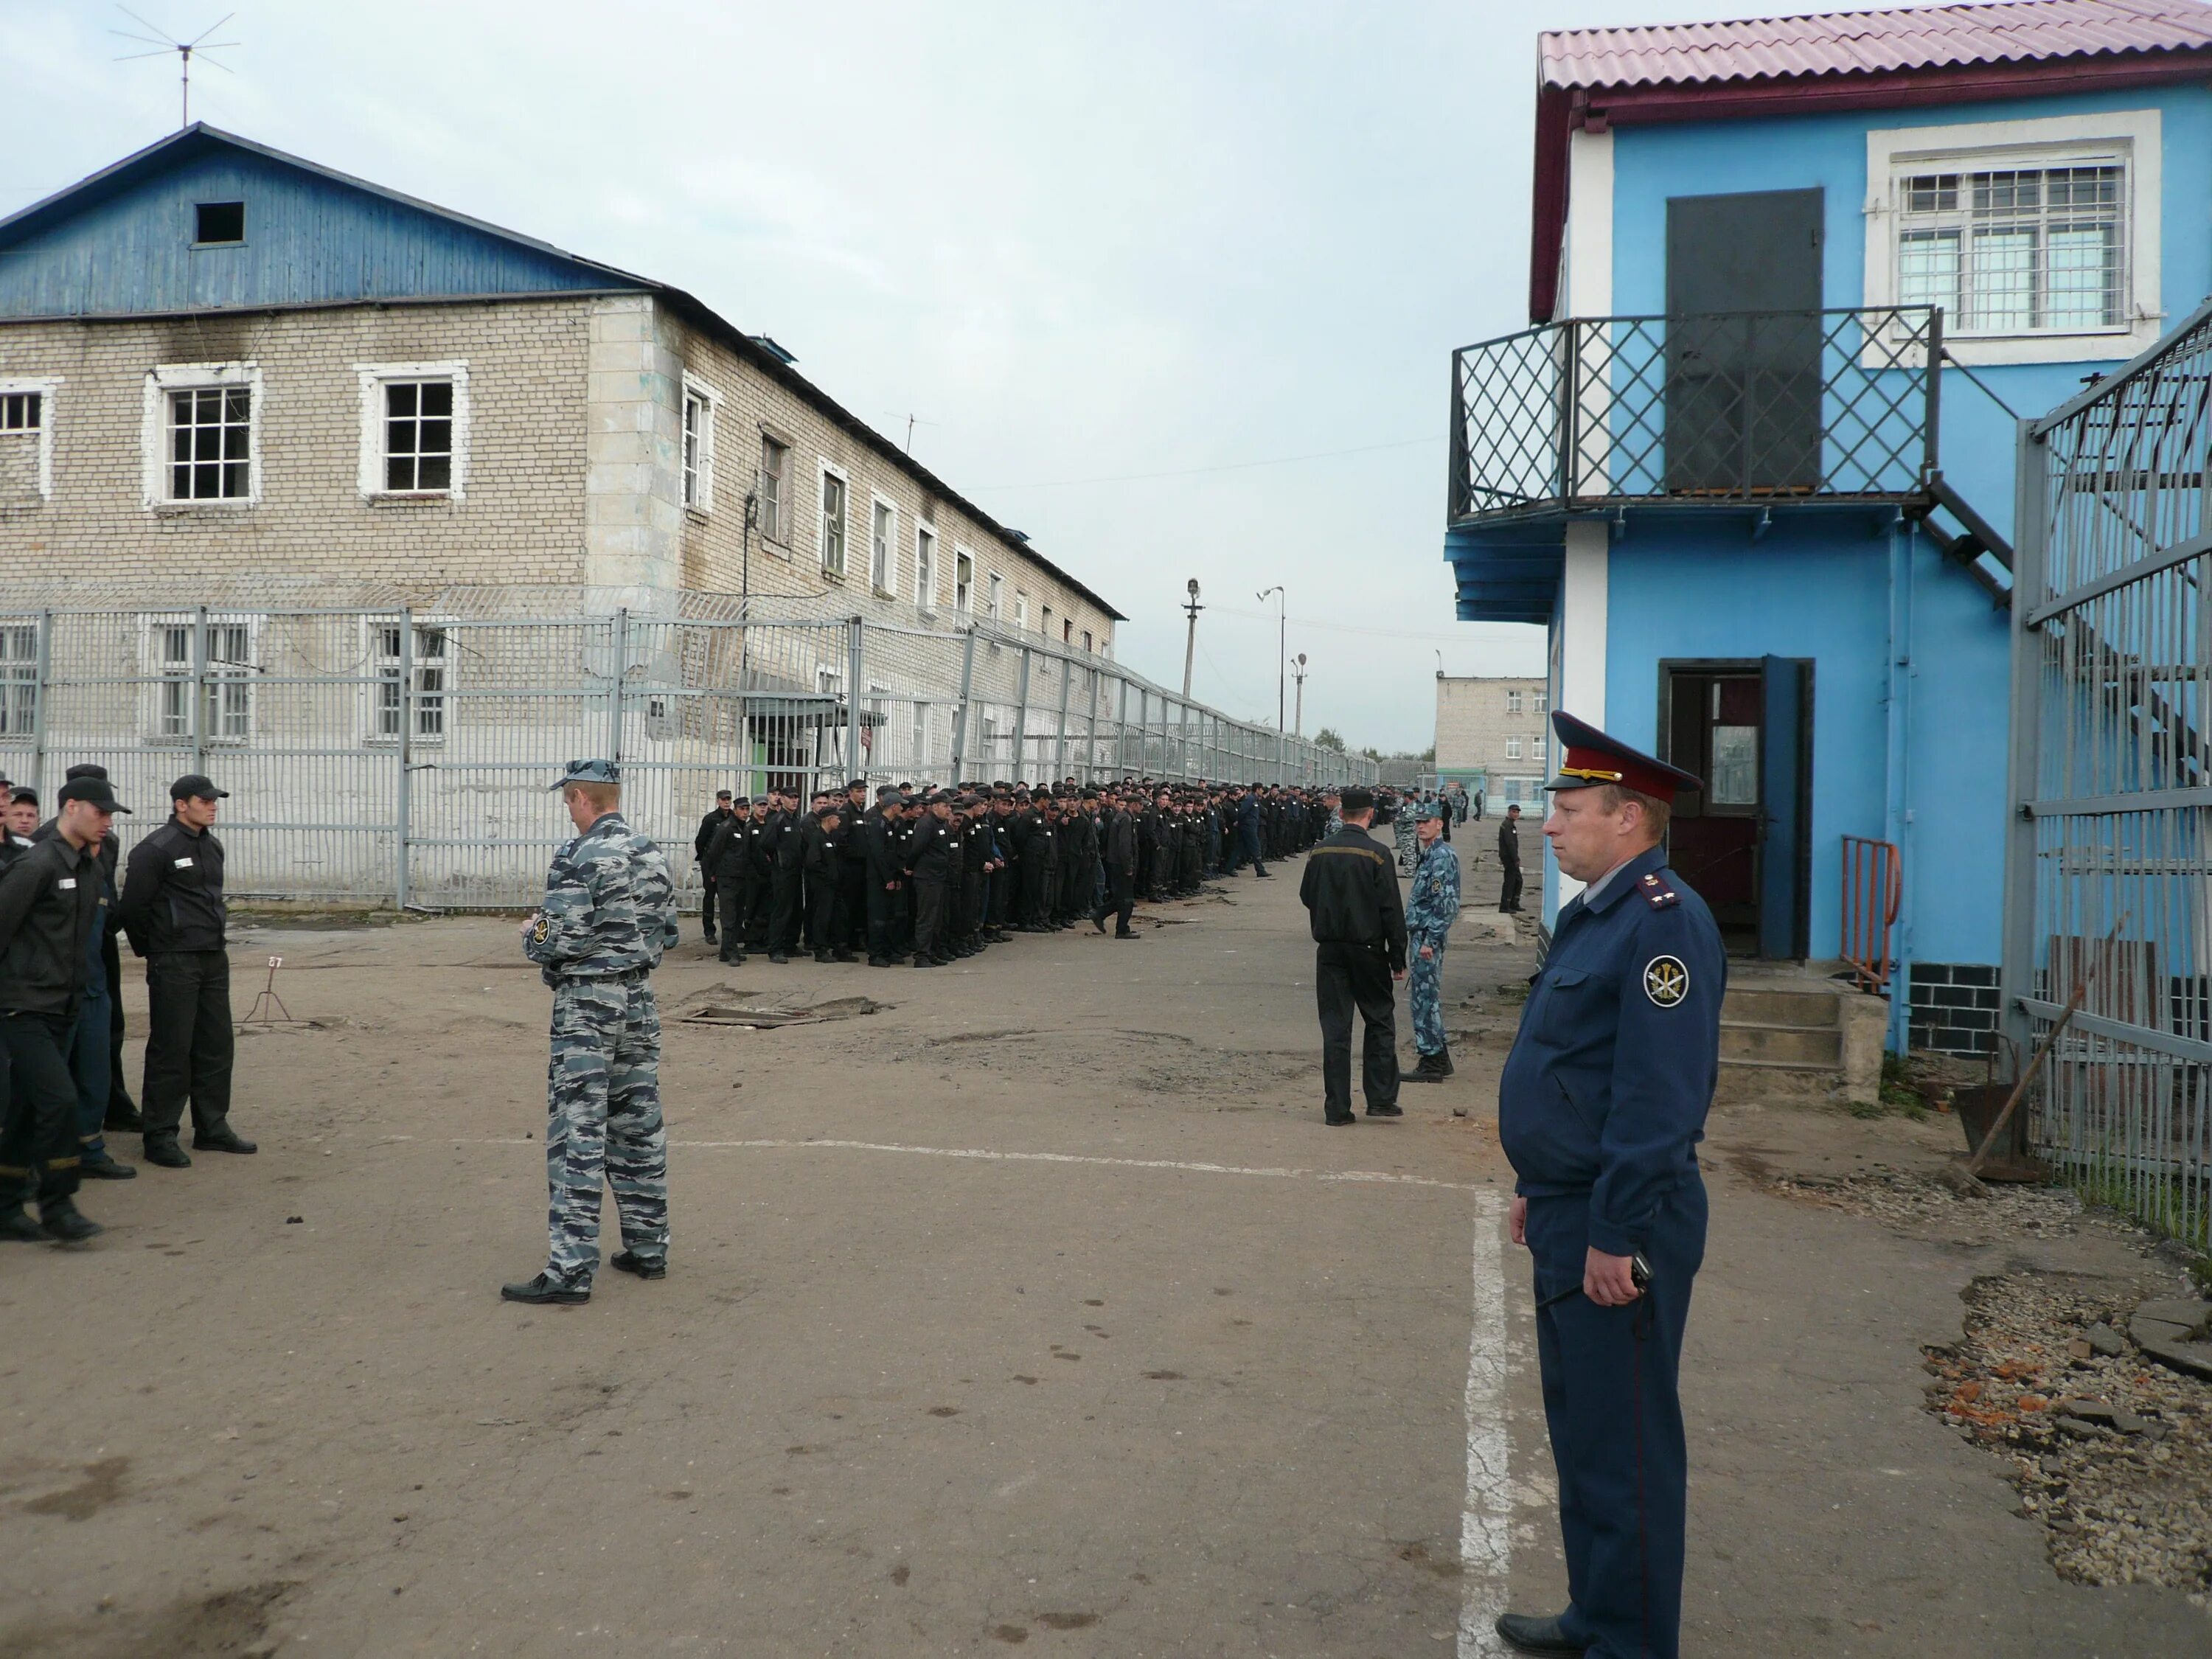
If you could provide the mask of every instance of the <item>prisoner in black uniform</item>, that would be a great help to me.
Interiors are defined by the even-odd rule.
[[[1315,848],[1302,878],[1301,899],[1310,911],[1312,936],[1316,943],[1316,997],[1324,1047],[1325,1121],[1332,1125],[1351,1124],[1350,1068],[1352,1023],[1355,1006],[1364,1023],[1363,1090],[1369,1116],[1400,1116],[1392,981],[1407,976],[1408,940],[1393,854],[1366,832],[1376,804],[1372,792],[1354,787],[1342,793],[1343,829]]]

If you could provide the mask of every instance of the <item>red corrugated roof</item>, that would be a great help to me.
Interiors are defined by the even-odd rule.
[[[2195,0],[2012,0],[2008,3],[1979,3],[1674,25],[1546,32],[1540,40],[1543,84],[1568,88],[1622,88],[1738,82],[1762,78],[1879,73],[2212,47],[2212,7]]]

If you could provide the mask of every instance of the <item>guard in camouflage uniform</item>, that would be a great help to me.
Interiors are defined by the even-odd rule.
[[[624,1249],[611,1258],[613,1267],[647,1279],[664,1277],[669,1237],[665,1139],[658,1080],[661,1026],[648,975],[679,936],[672,879],[662,849],[629,826],[619,813],[619,769],[609,760],[576,760],[556,785],[579,833],[555,854],[541,909],[524,927],[525,951],[553,988],[546,1149],[550,1204],[549,1267],[528,1282],[502,1285],[503,1298],[531,1304],[586,1303],[597,1267],[602,1182],[613,1189]]]
[[[1460,908],[1461,872],[1455,851],[1443,837],[1446,806],[1428,799],[1413,809],[1415,837],[1419,851],[1406,908],[1409,957],[1409,1003],[1418,1058],[1414,1069],[1401,1075],[1401,1082],[1440,1082],[1453,1072],[1441,1015],[1441,974],[1447,940]]]

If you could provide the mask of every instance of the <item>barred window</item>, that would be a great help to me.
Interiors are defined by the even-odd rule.
[[[762,440],[758,492],[759,528],[763,539],[781,544],[787,541],[786,504],[787,446],[764,435]]]
[[[448,630],[441,625],[414,624],[409,666],[413,684],[413,739],[418,742],[440,742],[445,737],[448,660]],[[374,738],[382,742],[396,742],[401,737],[408,700],[402,685],[403,650],[402,623],[376,624]]]
[[[878,498],[872,503],[871,579],[872,586],[878,592],[890,592],[895,590],[894,550],[896,541],[896,513],[892,504]]]
[[[821,512],[819,545],[821,568],[827,574],[842,576],[846,569],[847,512],[847,481],[825,468],[821,474],[820,500]]]
[[[687,390],[683,401],[683,502],[686,507],[703,513],[712,509],[713,401],[701,391]]]
[[[452,380],[392,381],[385,383],[385,489],[399,493],[443,493],[453,488],[454,389]]]
[[[1967,334],[2063,333],[2128,326],[2129,234],[2125,167],[2116,161],[1907,173],[1896,179],[1898,299],[1901,304],[1943,307],[1948,331]]]
[[[0,625],[0,739],[27,739],[32,736],[35,721],[38,691],[38,629],[36,623],[11,622]]]
[[[215,386],[173,391],[168,394],[169,463],[169,498],[173,501],[244,499],[252,495],[251,456],[252,390],[244,386]]]
[[[204,673],[198,733],[204,740],[241,742],[252,738],[252,627],[246,623],[210,622],[204,629],[204,661],[195,660],[192,623],[173,623],[157,625],[158,665],[161,676],[155,735],[159,740],[185,741],[195,736],[191,690],[195,675]]]
[[[935,561],[937,546],[937,532],[927,525],[917,526],[916,549],[916,599],[918,605],[924,610],[933,609],[937,599]]]

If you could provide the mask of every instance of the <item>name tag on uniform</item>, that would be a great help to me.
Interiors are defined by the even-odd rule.
[[[190,855],[176,859],[173,862],[173,867],[180,869],[192,867],[195,861]]]
[[[77,885],[77,880],[73,878],[63,878],[58,880],[58,888],[62,890],[74,890]]]

